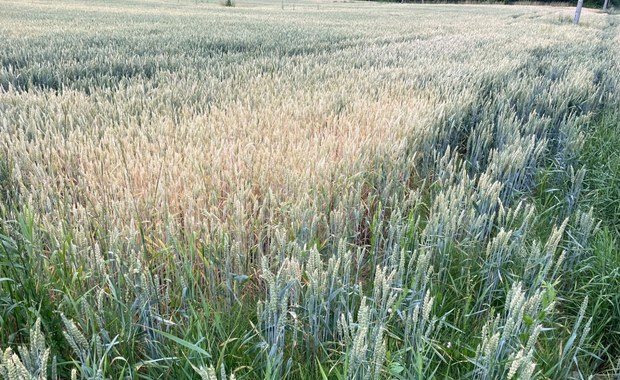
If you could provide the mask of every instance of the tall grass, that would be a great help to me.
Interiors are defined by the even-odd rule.
[[[618,259],[613,170],[594,171],[597,151],[612,158],[618,102],[617,29],[607,14],[585,13],[581,27],[556,21],[571,10],[556,8],[477,6],[320,5],[300,3],[295,9],[279,10],[279,3],[238,4],[233,10],[213,4],[148,2],[66,3],[3,3],[0,18],[0,203],[0,374],[8,379],[37,378],[117,379],[122,378],[282,379],[573,378],[618,374],[618,299],[609,288],[618,284]]]

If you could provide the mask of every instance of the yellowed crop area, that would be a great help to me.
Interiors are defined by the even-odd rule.
[[[620,312],[613,300],[586,289],[584,270],[600,245],[601,224],[581,191],[588,174],[580,154],[592,128],[618,109],[618,16],[584,9],[580,25],[572,25],[572,8],[531,6],[394,4],[358,2],[236,0],[232,7],[210,1],[0,1],[0,328],[0,376],[8,379],[115,379],[196,378],[207,379],[565,379],[618,374]],[[609,308],[604,321],[597,319],[598,308]]]

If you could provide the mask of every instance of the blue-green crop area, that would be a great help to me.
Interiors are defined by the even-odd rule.
[[[0,377],[6,380],[109,379],[509,379],[618,379],[620,372],[620,20],[616,14],[584,9],[579,26],[571,24],[572,8],[530,6],[389,4],[358,2],[235,0],[230,2],[174,0],[0,1]]]

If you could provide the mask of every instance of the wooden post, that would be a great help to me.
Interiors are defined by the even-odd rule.
[[[573,22],[574,24],[578,24],[579,22],[581,12],[583,4],[583,0],[578,0],[577,6]]]

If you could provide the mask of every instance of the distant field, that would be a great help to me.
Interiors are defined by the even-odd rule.
[[[316,1],[237,1],[229,8],[216,1],[70,1],[0,2],[0,349],[0,375],[8,379],[230,379],[575,379],[620,376],[620,256],[617,241],[620,222],[618,132],[620,39],[618,16],[584,9],[580,26],[572,25],[572,8],[514,6],[390,4]]]

